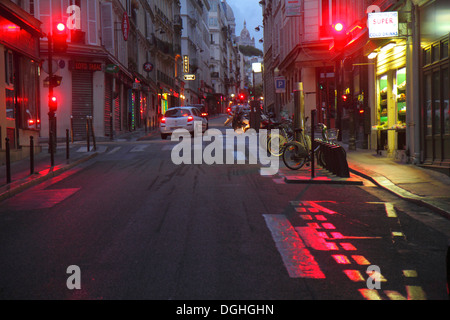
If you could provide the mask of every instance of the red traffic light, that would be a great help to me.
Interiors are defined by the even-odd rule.
[[[61,22],[54,24],[53,33],[52,38],[53,36],[53,51],[59,53],[63,53],[67,51],[67,36],[68,38],[67,28],[65,24]]]
[[[53,97],[50,97],[49,102],[49,111],[52,112],[56,112],[57,108],[57,98],[55,96],[51,96]]]
[[[350,39],[349,35],[347,33],[347,29],[345,24],[341,22],[338,22],[332,25],[333,44],[331,48],[333,48],[335,52],[336,51],[340,51],[344,49],[344,48],[348,43]]]
[[[342,32],[344,30],[344,26],[341,22],[337,22],[339,23],[336,23],[333,27],[336,32]]]
[[[66,27],[63,23],[58,23],[56,27],[57,30],[61,32],[65,31]]]

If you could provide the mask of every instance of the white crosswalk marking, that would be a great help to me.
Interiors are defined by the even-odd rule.
[[[131,153],[138,152],[142,152],[149,146],[147,145],[140,145],[133,147],[130,151]]]
[[[120,145],[119,147],[116,147],[107,153],[108,154],[113,154],[117,152],[117,151],[121,149]]]

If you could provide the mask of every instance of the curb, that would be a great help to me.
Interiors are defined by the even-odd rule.
[[[445,209],[440,207],[439,204],[433,203],[425,198],[411,193],[397,186],[384,176],[373,177],[363,172],[357,170],[349,166],[349,170],[354,174],[358,175],[370,181],[378,187],[387,191],[400,198],[421,206],[426,207],[446,218],[450,220],[450,213]]]
[[[291,176],[289,177],[285,176],[284,179],[286,183],[293,184],[303,183],[312,184],[329,184],[352,185],[363,185],[363,181],[350,178],[331,177],[315,177],[313,178],[309,177],[295,176]]]
[[[44,175],[35,176],[31,176],[14,182],[1,188],[0,189],[0,201],[2,201],[15,195],[25,190],[26,189],[41,183],[47,180],[57,176],[66,171],[97,156],[99,154],[96,152],[86,157],[84,157],[62,167],[48,173]],[[2,189],[7,189],[5,190],[1,190]]]

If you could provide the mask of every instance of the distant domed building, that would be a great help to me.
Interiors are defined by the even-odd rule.
[[[244,19],[244,27],[241,32],[239,37],[237,37],[237,43],[240,45],[246,46],[250,46],[255,47],[255,37],[251,38],[250,33],[246,27],[246,22]]]

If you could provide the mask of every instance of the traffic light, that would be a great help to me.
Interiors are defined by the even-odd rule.
[[[60,86],[62,79],[62,77],[57,75],[53,75],[53,76],[49,78],[49,85],[53,87],[56,87]]]
[[[240,95],[239,93],[239,98],[241,101],[242,103],[244,101],[245,97],[245,96],[242,92]]]
[[[53,97],[50,97],[49,102],[49,111],[54,113],[55,111],[56,113],[57,107],[57,98],[55,96],[51,96]]]
[[[332,25],[332,33],[334,41],[333,46],[334,51],[340,51],[345,47],[348,42],[348,37],[346,28],[345,24],[341,22],[338,22]]]
[[[52,37],[53,37],[53,52],[60,53],[65,53],[67,50],[68,45],[67,44],[68,30],[65,24],[60,22],[54,25]]]

